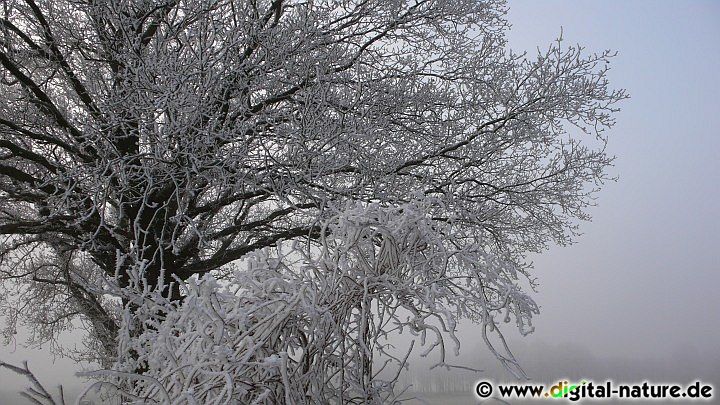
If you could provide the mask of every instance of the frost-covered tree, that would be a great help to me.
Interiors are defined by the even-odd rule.
[[[388,349],[384,339],[395,333],[414,333],[444,366],[446,347],[459,346],[454,333],[457,319],[478,321],[487,344],[512,371],[522,374],[495,326],[504,318],[528,333],[537,307],[521,287],[534,285],[524,255],[570,242],[612,160],[604,153],[605,130],[612,126],[616,103],[627,95],[608,86],[606,75],[610,51],[592,55],[559,41],[531,57],[507,49],[506,3],[495,0],[84,0],[4,0],[0,14],[0,211],[2,303],[8,338],[21,323],[32,329],[31,344],[52,343],[63,330],[80,325],[88,331],[87,349],[74,355],[99,362],[107,369],[94,375],[132,399],[195,403],[218,401],[293,403],[383,401],[393,397],[393,382],[405,357]]]

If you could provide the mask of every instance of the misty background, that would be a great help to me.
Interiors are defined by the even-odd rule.
[[[505,333],[517,358],[533,380],[552,382],[560,378],[590,378],[628,382],[644,380],[687,383],[697,380],[720,385],[720,174],[720,1],[673,1],[610,1],[510,0],[508,19],[513,26],[509,34],[510,48],[534,54],[559,36],[561,27],[566,43],[584,45],[587,51],[618,50],[609,77],[614,88],[627,88],[632,98],[621,104],[616,125],[609,134],[608,153],[618,156],[611,173],[620,178],[597,194],[598,206],[590,210],[594,221],[581,224],[582,235],[572,247],[554,247],[533,259],[539,288],[534,297],[541,307],[541,314],[533,320],[537,331],[523,338],[507,324]],[[463,347],[457,363],[486,370],[481,374],[462,372],[428,372],[425,359],[418,359],[405,379],[418,391],[465,391],[457,403],[472,403],[473,381],[511,379],[485,349],[475,325],[462,324]],[[75,391],[83,382],[72,375],[81,367],[66,359],[54,359],[48,349],[22,348],[23,336],[18,336],[17,345],[0,346],[0,360],[16,364],[28,359],[31,368],[48,387],[63,384]],[[0,403],[24,403],[9,392],[26,384],[22,379],[0,369]]]

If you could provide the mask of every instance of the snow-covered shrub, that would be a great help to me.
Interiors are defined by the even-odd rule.
[[[184,298],[179,304],[153,292],[128,295],[137,307],[132,315],[128,309],[119,338],[121,353],[128,353],[113,370],[92,373],[134,400],[179,403],[329,403],[342,400],[346,403],[382,403],[391,400],[406,387],[395,387],[395,380],[406,364],[407,353],[396,353],[386,344],[389,335],[404,333],[414,335],[423,347],[423,355],[437,355],[437,365],[446,366],[446,349],[459,350],[460,343],[455,334],[458,319],[471,318],[481,322],[486,333],[496,331],[496,317],[515,320],[523,331],[530,326],[530,317],[538,310],[533,301],[515,284],[518,272],[512,262],[485,251],[481,246],[456,239],[449,243],[445,235],[454,232],[452,219],[440,223],[431,219],[440,201],[414,201],[395,207],[353,204],[341,208],[325,224],[320,248],[287,242],[257,252],[226,280],[218,280],[209,274],[183,283]],[[519,372],[511,355],[506,350],[496,350],[497,357]]]

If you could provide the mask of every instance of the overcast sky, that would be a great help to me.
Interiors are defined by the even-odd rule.
[[[618,157],[613,171],[620,179],[607,185],[598,195],[598,207],[591,210],[593,221],[582,225],[583,235],[573,247],[554,248],[534,260],[541,289],[535,297],[542,308],[534,334],[524,340],[523,345],[570,344],[601,358],[609,356],[637,359],[669,359],[689,353],[701,354],[701,358],[720,359],[720,209],[720,79],[720,1],[562,1],[510,0],[509,21],[514,25],[509,35],[514,49],[533,51],[536,46],[546,47],[562,30],[566,41],[583,45],[590,51],[618,50],[610,76],[613,86],[627,88],[632,98],[623,103],[617,124],[610,134],[609,151]],[[30,358],[42,377],[63,382],[73,366],[68,360],[51,364],[46,353],[0,347],[0,358],[14,360]],[[0,371],[0,387],[14,380]],[[465,326],[464,335],[473,336],[473,327]]]
[[[555,248],[536,259],[536,274],[542,286],[537,298],[543,309],[537,323],[536,339],[582,343],[596,353],[655,357],[687,348],[720,356],[720,222],[720,1],[552,1],[510,0],[511,43],[515,48],[531,50],[554,39],[562,27],[565,40],[586,46],[590,50],[614,49],[620,53],[612,65],[611,84],[627,89],[632,98],[623,103],[616,125],[610,134],[609,151],[618,157],[613,172],[620,178],[598,194],[598,206],[591,211],[594,221],[581,225],[585,235],[571,248]]]

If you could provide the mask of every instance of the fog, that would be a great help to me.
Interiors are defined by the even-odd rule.
[[[534,297],[541,306],[541,313],[535,320],[536,331],[523,339],[506,324],[511,347],[531,378],[542,381],[569,378],[626,381],[650,380],[681,382],[700,380],[720,386],[720,262],[718,254],[720,247],[720,157],[720,1],[546,1],[520,0],[509,2],[510,38],[512,49],[532,52],[555,39],[562,29],[568,43],[580,43],[589,50],[618,49],[610,74],[613,86],[627,88],[632,98],[623,103],[616,127],[611,131],[608,151],[618,157],[613,171],[619,181],[607,184],[598,195],[598,206],[590,210],[594,221],[582,224],[583,234],[572,247],[555,247],[534,258],[534,273],[540,285]],[[452,376],[456,387],[466,385],[469,399],[473,381],[483,379],[498,380],[511,378],[484,349],[474,324],[462,324],[463,345],[458,363],[487,370],[481,374],[461,373]],[[0,359],[13,362],[25,359],[49,387],[61,383],[77,388],[79,382],[71,377],[78,366],[65,359],[54,361],[47,350],[30,350],[18,347],[0,347]],[[417,360],[406,380],[422,392],[431,380],[447,379],[442,372],[427,374],[425,360]],[[22,380],[0,370],[0,389],[6,392]],[[4,404],[20,400],[0,393]]]
[[[548,42],[562,25],[566,39],[584,44],[589,50],[614,49],[620,51],[611,71],[612,84],[629,89],[632,98],[625,103],[610,138],[609,151],[618,157],[614,171],[620,181],[608,184],[598,197],[598,207],[592,210],[594,221],[581,226],[585,234],[573,248],[555,248],[536,259],[536,274],[542,284],[537,299],[543,307],[535,338],[554,342],[569,341],[586,347],[595,355],[613,354],[656,358],[685,348],[715,355],[720,351],[720,295],[716,294],[720,278],[720,261],[715,250],[719,247],[720,149],[720,83],[717,79],[720,63],[720,3],[655,1],[607,2],[592,1],[556,2],[511,1],[512,42],[527,50],[534,44]]]
[[[508,329],[514,351],[531,378],[549,382],[568,377],[638,381],[645,380],[686,382],[700,380],[720,385],[720,261],[717,254],[720,247],[720,80],[720,3],[709,1],[610,1],[525,1],[509,1],[510,39],[513,48],[532,52],[561,33],[569,43],[580,43],[590,51],[618,50],[610,75],[612,85],[627,88],[632,98],[626,101],[611,134],[608,151],[617,157],[613,171],[619,181],[607,184],[598,195],[598,205],[591,210],[593,222],[581,224],[583,236],[571,247],[555,247],[534,258],[536,276],[541,286],[535,296],[542,313],[535,321],[536,331],[525,339]],[[477,344],[464,348],[462,358],[486,358],[474,365],[489,371],[476,379],[506,379],[510,377],[493,364],[476,338]],[[470,342],[477,333],[473,325],[463,325],[463,333]]]

